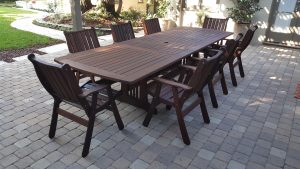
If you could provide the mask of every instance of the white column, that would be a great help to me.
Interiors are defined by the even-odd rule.
[[[180,11],[179,18],[179,26],[182,27],[183,25],[183,20],[184,14],[183,5],[184,1],[183,3],[184,0],[181,0],[180,3],[180,9],[179,13]]]
[[[82,28],[82,20],[81,13],[80,0],[70,0],[71,6],[72,21],[73,25],[73,30],[76,31],[81,30]]]

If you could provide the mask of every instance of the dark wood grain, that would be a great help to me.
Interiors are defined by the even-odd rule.
[[[68,55],[54,59],[57,62],[63,64],[69,64],[72,68],[84,73],[93,74],[100,77],[115,81],[122,82],[126,84],[133,84],[150,76],[168,67],[186,57],[202,49],[211,44],[227,37],[233,33],[209,29],[191,28],[178,28],[172,30],[153,34],[140,38],[133,39],[104,47]]]
[[[112,34],[113,40],[115,43],[125,41],[132,39],[136,38],[135,37],[132,25],[130,21],[127,23],[114,24],[110,25]]]
[[[196,106],[200,106],[204,122],[209,123],[210,121],[202,92],[203,88],[207,85],[212,71],[218,65],[222,55],[223,55],[223,51],[219,50],[215,55],[208,59],[202,58],[197,64],[194,68],[191,66],[180,66],[176,71],[179,77],[175,79],[162,76],[154,78],[152,83],[150,83],[148,87],[149,91],[149,94],[153,96],[152,102],[148,112],[143,123],[144,126],[148,126],[151,119],[156,106],[157,106],[161,103],[174,107],[176,112],[177,118],[183,141],[185,144],[189,145],[190,141],[189,137],[184,120],[184,116],[193,110]],[[190,99],[194,94],[198,94],[199,97],[195,99]]]
[[[228,18],[211,18],[206,16],[204,20],[203,27],[203,28],[212,29],[223,31],[226,31],[228,20]]]
[[[82,157],[86,157],[88,155],[91,141],[94,123],[96,116],[96,114],[100,112],[105,109],[109,110],[113,112],[119,129],[123,129],[124,125],[122,121],[115,102],[116,97],[113,93],[110,85],[92,83],[88,82],[79,88],[76,78],[72,71],[70,66],[66,64],[64,65],[57,65],[46,63],[40,60],[35,58],[34,54],[29,54],[28,58],[33,64],[37,75],[41,83],[46,90],[54,99],[54,103],[49,135],[52,139],[55,135],[57,124],[57,120],[59,114],[76,122],[87,127],[87,131],[83,148]],[[59,108],[61,102],[65,102],[72,105],[84,110],[88,119],[85,119],[67,111]]]
[[[150,19],[144,20],[143,25],[144,33],[145,35],[149,35],[154,33],[161,32],[161,30],[158,18],[154,18]]]

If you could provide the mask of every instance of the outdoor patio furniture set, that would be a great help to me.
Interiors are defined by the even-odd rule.
[[[200,104],[204,123],[210,122],[202,89],[208,84],[211,100],[214,107],[218,107],[217,101],[214,90],[214,84],[220,79],[224,95],[228,93],[223,68],[227,62],[229,66],[233,85],[237,86],[234,70],[234,66],[238,65],[242,78],[244,74],[241,58],[241,54],[249,44],[257,27],[250,28],[242,39],[243,34],[238,34],[235,39],[224,39],[233,33],[226,32],[227,19],[206,18],[203,28],[187,28],[183,27],[161,32],[158,19],[145,20],[144,25],[145,37],[135,38],[134,32],[130,22],[111,26],[112,36],[115,43],[101,48],[94,28],[73,32],[65,32],[66,39],[70,54],[55,59],[57,65],[46,63],[40,60],[31,53],[28,57],[33,64],[38,77],[45,89],[54,99],[53,111],[49,135],[50,139],[54,137],[59,114],[87,127],[87,131],[83,148],[82,156],[86,157],[89,151],[96,114],[104,109],[112,111],[120,130],[125,128],[114,99],[116,99],[141,108],[148,112],[142,125],[148,126],[152,116],[156,111],[156,106],[161,103],[165,104],[167,109],[175,108],[183,142],[189,146],[190,140],[183,117]],[[60,102],[65,102],[80,108],[86,112],[87,120],[59,108]],[[121,91],[117,91],[111,88],[111,84],[121,82]],[[80,86],[78,82],[85,77],[92,79]],[[148,95],[152,95],[152,102],[148,102]],[[200,57],[199,51],[204,53],[204,57]],[[190,102],[186,102],[191,99],[195,99]],[[195,94],[199,97],[193,98]],[[221,44],[225,40],[225,45]]]

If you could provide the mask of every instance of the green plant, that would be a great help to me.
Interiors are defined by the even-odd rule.
[[[147,15],[143,12],[132,8],[128,8],[130,9],[126,11],[122,11],[120,16],[121,16],[122,19],[131,21],[134,27],[135,26],[140,26],[140,24],[143,18],[144,19],[146,16]]]
[[[168,0],[160,0],[156,3],[158,3],[157,12],[154,14],[156,18],[157,17],[161,18],[165,17],[165,16],[167,13],[168,6],[170,5],[170,1]]]
[[[60,24],[70,23],[72,19],[71,16],[71,14],[52,14],[50,15],[45,18],[44,17],[44,21],[53,23]]]
[[[203,25],[204,19],[208,11],[208,8],[202,8],[204,9],[200,9],[197,13],[196,16],[197,14],[197,19],[196,23],[199,25]]]
[[[107,11],[104,5],[102,4],[104,3],[100,3],[94,8],[93,8],[90,10],[84,13],[83,16],[84,20],[88,22],[95,22],[100,20],[101,19],[110,20],[114,20],[116,18],[112,13],[108,12]]]
[[[234,4],[234,7],[230,8],[227,8],[229,18],[231,18],[237,23],[250,23],[252,18],[256,12],[262,9],[258,4],[258,0],[232,0]]]
[[[54,13],[57,7],[57,3],[55,2],[51,2],[49,3],[48,4],[48,10],[49,8],[48,12]]]

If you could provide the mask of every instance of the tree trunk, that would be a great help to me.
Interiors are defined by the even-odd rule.
[[[91,2],[91,0],[80,0],[81,9],[82,13],[84,13],[92,8],[93,6]]]
[[[115,14],[115,0],[102,0],[103,3],[105,7],[107,12],[109,12],[113,14]]]
[[[123,4],[122,0],[119,0],[118,9],[117,8],[117,12],[119,15],[122,9],[122,4]]]

